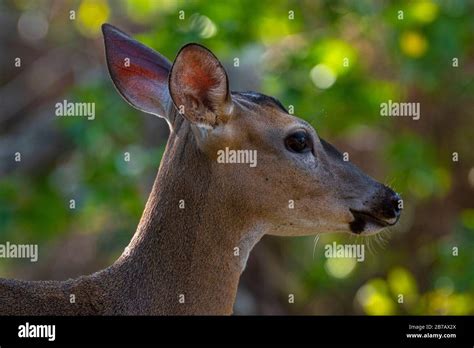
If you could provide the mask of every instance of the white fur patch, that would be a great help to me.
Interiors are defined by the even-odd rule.
[[[242,238],[239,243],[240,255],[240,260],[239,264],[241,273],[244,271],[250,252],[254,247],[258,241],[262,238],[265,233],[265,229],[263,224],[258,224],[248,231]]]

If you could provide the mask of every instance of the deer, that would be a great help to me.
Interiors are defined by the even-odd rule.
[[[63,281],[29,281],[10,279],[0,279],[0,315],[232,315],[240,277],[245,268],[250,251],[264,235],[291,236],[306,236],[334,232],[356,235],[371,235],[397,223],[401,213],[400,196],[390,188],[373,179],[343,157],[337,149],[321,138],[309,123],[289,113],[277,99],[260,93],[231,91],[227,74],[222,64],[212,52],[200,44],[191,43],[182,47],[173,62],[109,24],[102,24],[106,60],[110,76],[119,94],[134,108],[165,119],[171,130],[157,175],[137,228],[129,244],[118,259],[110,266],[93,274]],[[217,153],[224,148],[254,150],[259,158],[254,167],[244,163],[222,163],[217,161]],[[295,205],[289,209],[289,200]]]

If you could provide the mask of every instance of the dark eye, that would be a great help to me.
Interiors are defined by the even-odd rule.
[[[298,153],[303,153],[308,152],[312,150],[312,143],[310,135],[307,132],[303,131],[298,131],[294,133],[293,133],[286,138],[285,141],[285,146],[286,146],[288,150]]]

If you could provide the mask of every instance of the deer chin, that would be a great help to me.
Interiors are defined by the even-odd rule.
[[[399,217],[398,216],[393,218],[388,219],[384,219],[376,216],[370,213],[371,212],[358,211],[350,209],[351,212],[354,218],[355,219],[348,224],[352,233],[360,235],[372,235],[377,233],[381,231],[386,227],[395,225],[398,221]]]

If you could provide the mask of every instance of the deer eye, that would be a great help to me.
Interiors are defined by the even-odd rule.
[[[287,149],[293,152],[300,153],[304,153],[308,152],[312,150],[312,141],[310,135],[305,131],[298,131],[288,136],[285,140],[285,145]]]

